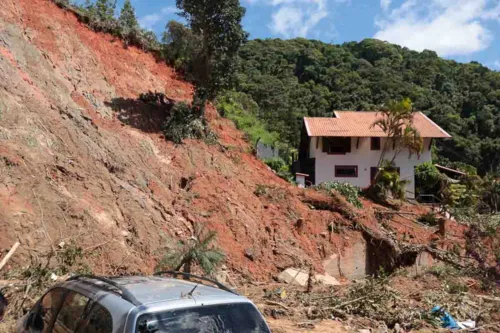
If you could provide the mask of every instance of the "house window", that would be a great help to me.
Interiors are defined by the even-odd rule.
[[[381,148],[381,141],[380,137],[371,137],[371,150],[376,151],[380,150]]]
[[[351,151],[351,138],[349,137],[330,137],[328,138],[323,138],[323,152],[330,154],[343,154],[350,153]]]
[[[356,166],[335,166],[335,177],[347,177],[354,178],[358,177],[358,167]]]

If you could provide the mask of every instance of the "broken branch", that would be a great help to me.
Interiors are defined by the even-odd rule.
[[[20,244],[18,241],[17,241],[10,250],[7,254],[2,260],[0,263],[0,270],[4,267],[11,257],[13,256]]]

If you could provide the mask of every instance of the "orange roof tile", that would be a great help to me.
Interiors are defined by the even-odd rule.
[[[312,137],[387,137],[386,133],[377,126],[371,126],[374,122],[382,117],[382,114],[375,111],[335,111],[336,117],[305,117],[304,120],[308,135]],[[451,136],[421,112],[414,114],[414,126],[420,133],[421,137],[426,138],[450,138]]]

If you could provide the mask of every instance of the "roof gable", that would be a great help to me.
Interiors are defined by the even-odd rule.
[[[387,134],[377,126],[371,126],[374,122],[382,117],[381,112],[371,111],[335,111],[336,117],[305,117],[304,120],[308,135],[311,137],[387,137]],[[423,138],[450,138],[450,135],[421,112],[414,113],[413,124]]]

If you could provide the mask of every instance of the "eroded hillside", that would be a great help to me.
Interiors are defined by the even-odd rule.
[[[121,42],[107,35],[94,33],[78,22],[72,13],[65,12],[46,0],[7,1],[0,4],[0,158],[0,250],[8,249],[17,238],[23,244],[11,264],[15,266],[27,258],[29,251],[41,253],[61,243],[79,242],[87,252],[93,269],[104,274],[119,271],[152,271],[160,248],[170,239],[190,237],[194,222],[218,231],[218,242],[227,254],[230,267],[262,278],[295,261],[320,260],[319,247],[332,252],[331,244],[319,234],[326,230],[327,219],[321,212],[310,214],[309,209],[295,197],[296,190],[287,185],[250,154],[248,147],[232,124],[222,119],[211,109],[211,126],[219,133],[221,146],[192,141],[177,146],[163,139],[159,126],[162,114],[136,100],[141,92],[158,91],[175,100],[190,99],[193,89],[164,64],[156,62],[152,56],[134,48],[124,48]],[[259,184],[281,187],[277,198],[256,196],[254,192]],[[302,236],[292,227],[300,217],[306,220],[307,229]]]

